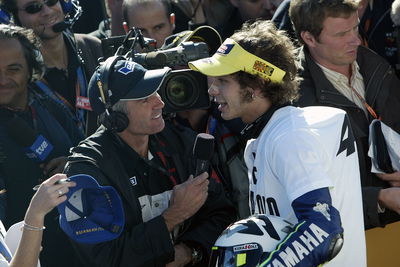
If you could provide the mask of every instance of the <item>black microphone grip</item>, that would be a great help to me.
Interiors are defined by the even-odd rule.
[[[196,160],[196,167],[194,175],[195,177],[199,175],[204,172],[207,172],[209,169],[209,162],[211,159],[213,155],[214,151],[214,138],[211,134],[201,133],[196,136],[196,138],[193,149],[193,155]]]

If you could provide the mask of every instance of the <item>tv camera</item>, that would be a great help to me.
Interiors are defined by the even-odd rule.
[[[173,69],[166,77],[158,92],[165,103],[163,111],[166,114],[172,114],[181,111],[196,109],[202,109],[210,107],[210,99],[207,91],[208,87],[207,82],[207,78],[203,74],[187,69],[187,63],[190,61],[208,57],[209,53],[208,45],[203,42],[183,42],[175,47],[166,49],[155,49],[155,40],[143,37],[139,29],[133,28],[124,36],[119,36],[102,39],[102,45],[103,53],[106,58],[115,55],[123,55],[127,58],[135,62],[140,64],[147,69],[157,69],[167,66]]]

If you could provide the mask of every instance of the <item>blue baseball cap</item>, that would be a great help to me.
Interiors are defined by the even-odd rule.
[[[113,105],[120,100],[139,100],[148,97],[156,92],[161,86],[165,78],[171,69],[167,67],[161,69],[147,70],[141,65],[133,61],[125,59],[120,56],[115,56],[109,58],[99,66],[92,76],[88,86],[90,104],[93,111],[98,114],[104,113],[105,109],[104,98],[102,101],[101,90],[99,87],[99,82],[103,88],[106,86],[108,91],[103,94],[107,94],[111,105]]]
[[[57,206],[60,214],[59,223],[62,230],[73,240],[80,243],[94,244],[109,241],[119,237],[123,230],[125,221],[124,212],[121,199],[116,190],[111,186],[100,186],[94,178],[88,175],[82,174],[72,176],[68,178],[76,183],[76,187],[70,187],[67,195],[67,200]]]

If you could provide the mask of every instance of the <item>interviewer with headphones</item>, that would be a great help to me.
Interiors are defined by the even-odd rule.
[[[92,108],[100,117],[101,125],[97,132],[72,149],[72,154],[69,158],[64,172],[69,176],[76,174],[87,174],[92,176],[102,185],[112,185],[120,195],[125,213],[125,225],[122,234],[117,238],[111,241],[91,245],[74,243],[86,266],[170,266],[182,266],[189,264],[205,266],[214,241],[223,230],[234,218],[234,210],[224,193],[221,184],[213,171],[203,173],[195,177],[189,177],[195,170],[195,160],[191,154],[196,134],[187,128],[177,127],[165,122],[162,115],[164,103],[157,91],[170,71],[170,68],[147,70],[138,64],[120,57],[111,57],[101,64],[97,72],[93,75],[89,84],[89,95]]]
[[[90,107],[87,94],[87,84],[89,79],[97,65],[97,59],[102,56],[101,43],[99,39],[85,34],[73,34],[70,27],[79,17],[82,11],[76,0],[0,0],[0,21],[12,23],[27,28],[32,29],[36,35],[40,38],[42,44],[41,51],[43,55],[46,71],[42,79],[36,82],[44,94],[48,95],[67,109],[75,120],[77,124],[84,133],[92,133],[96,129],[95,116],[91,116]]]

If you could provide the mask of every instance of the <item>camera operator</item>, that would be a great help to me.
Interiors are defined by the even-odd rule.
[[[74,243],[87,266],[183,266],[190,263],[200,266],[205,266],[214,241],[227,225],[234,220],[234,210],[224,193],[218,178],[203,173],[195,177],[190,177],[194,172],[195,161],[192,155],[192,148],[195,138],[195,133],[184,127],[177,127],[165,122],[162,116],[163,102],[157,92],[162,82],[170,71],[170,68],[147,70],[138,64],[120,57],[111,57],[104,62],[93,76],[89,84],[89,95],[92,108],[100,117],[101,125],[98,131],[73,149],[65,170],[67,176],[84,173],[95,177],[100,185],[112,185],[120,194],[125,210],[125,227],[120,237],[108,242],[91,245]]]

